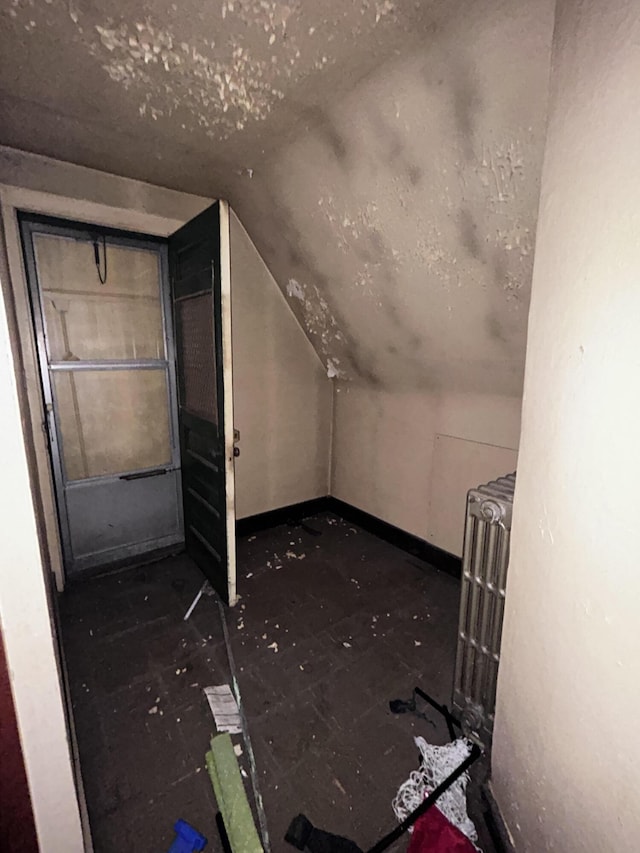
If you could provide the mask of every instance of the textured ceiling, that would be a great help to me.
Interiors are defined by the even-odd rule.
[[[323,108],[390,55],[418,39],[425,17],[424,3],[386,0],[279,2],[275,0],[159,0],[138,4],[84,0],[5,0],[1,14],[0,54],[1,140],[4,144],[176,188],[208,195],[230,195],[236,177],[259,170],[268,157],[301,129],[323,123]]]
[[[154,1],[138,5],[92,0],[4,0],[0,34],[0,143],[169,187],[231,200],[331,374],[385,389],[447,388],[516,395],[521,389],[540,171],[542,161],[553,0],[442,0],[430,3],[389,0],[278,2],[274,0]]]

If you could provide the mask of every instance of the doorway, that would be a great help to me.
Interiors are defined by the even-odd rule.
[[[18,214],[37,350],[49,448],[66,579],[77,578],[184,547],[226,602],[235,603],[234,433],[233,429],[228,206],[218,201],[166,239],[24,213]]]
[[[38,352],[65,570],[68,580],[165,548],[180,545],[184,539],[182,513],[175,365],[169,295],[167,241],[36,216],[20,216],[20,222]]]

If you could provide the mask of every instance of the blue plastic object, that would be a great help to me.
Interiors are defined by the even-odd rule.
[[[208,840],[185,821],[180,818],[174,825],[176,837],[169,849],[168,853],[191,853],[204,850]]]

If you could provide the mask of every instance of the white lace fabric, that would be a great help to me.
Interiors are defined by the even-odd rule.
[[[392,804],[394,812],[399,822],[403,820],[419,806],[427,796],[459,766],[469,755],[472,747],[469,741],[461,738],[443,746],[430,745],[421,737],[415,737],[415,742],[421,754],[421,767],[411,773],[408,779],[400,787]],[[440,796],[435,805],[451,824],[455,825],[472,843],[479,852],[477,832],[466,811],[466,787],[470,776],[466,771]]]

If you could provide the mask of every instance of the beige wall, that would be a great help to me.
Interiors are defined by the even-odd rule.
[[[239,446],[242,454],[236,461],[236,516],[240,518],[328,494],[332,396],[332,385],[320,360],[239,220],[231,213],[231,269],[235,424],[241,435]]]
[[[640,666],[638,520],[640,381],[639,331],[640,313],[640,90],[638,85],[640,17],[634,0],[559,0],[555,30],[549,129],[543,176],[529,331],[522,432],[493,757],[494,790],[520,851],[574,853],[639,850],[640,745],[634,728],[640,706]]]
[[[521,399],[478,394],[410,392],[387,392],[348,382],[339,382],[336,388],[334,422],[334,446],[331,494],[457,555],[462,551],[463,523],[466,493],[469,488],[515,469],[520,421]]]
[[[272,148],[268,163],[247,179],[231,201],[325,363],[338,376],[382,391],[422,394],[452,391],[521,396],[527,319],[544,137],[554,0],[486,0],[422,4],[425,19],[415,41],[407,37],[395,56],[355,84],[348,94],[332,99],[323,110],[307,111],[295,134]]]
[[[398,54],[324,109],[309,114],[295,135],[274,150],[268,163],[247,180],[234,201],[255,242],[330,372],[338,377],[335,400],[332,494],[454,553],[461,553],[465,493],[469,487],[514,468],[518,438],[528,307],[545,128],[554,0],[479,0],[473,3],[429,4],[418,41],[406,40]]]

